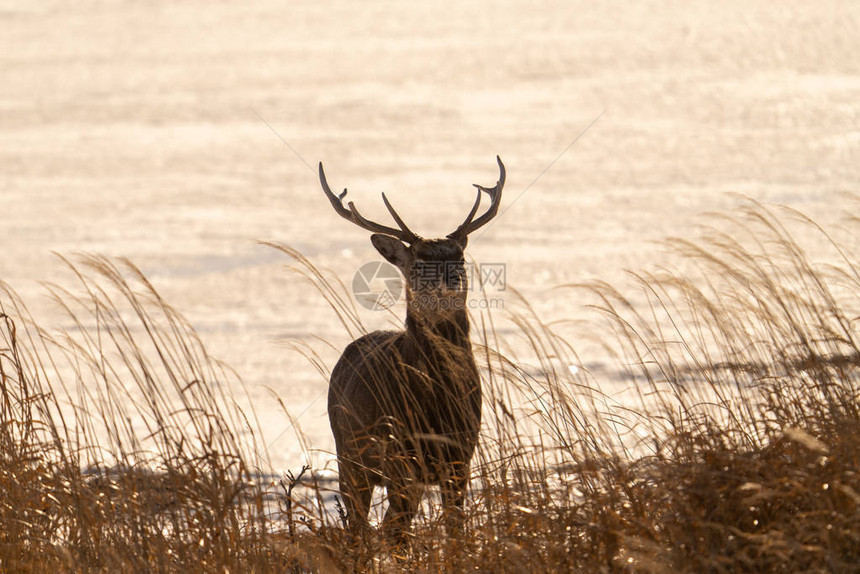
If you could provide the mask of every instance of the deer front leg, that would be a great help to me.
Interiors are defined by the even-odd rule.
[[[401,547],[405,544],[412,520],[417,512],[424,490],[423,485],[408,481],[390,482],[387,488],[388,507],[383,522],[383,532],[388,540],[396,546]]]
[[[355,463],[341,459],[338,464],[339,470],[339,483],[341,496],[346,513],[348,526],[354,535],[363,535],[368,527],[368,517],[374,486],[368,472]]]
[[[449,538],[454,539],[460,538],[465,520],[464,506],[469,480],[469,471],[468,467],[457,466],[449,478],[441,483],[441,493],[443,509],[443,518]]]

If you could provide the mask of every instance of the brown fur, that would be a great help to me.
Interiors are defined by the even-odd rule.
[[[426,484],[439,484],[442,488],[444,507],[450,524],[456,527],[462,520],[462,508],[469,476],[469,464],[477,443],[481,417],[481,388],[469,338],[469,320],[463,305],[467,286],[463,277],[451,281],[457,289],[448,290],[445,285],[430,286],[418,291],[412,289],[413,281],[407,281],[408,310],[405,331],[376,331],[357,340],[347,347],[332,373],[329,394],[329,414],[337,448],[341,490],[350,525],[354,530],[365,527],[373,487],[379,485],[387,486],[389,506],[383,529],[394,538],[402,538],[415,514]],[[403,272],[410,279],[416,271],[415,262],[462,262],[462,248],[451,239],[415,243],[409,250],[411,258]],[[423,295],[446,299],[446,312],[421,307],[414,304]]]

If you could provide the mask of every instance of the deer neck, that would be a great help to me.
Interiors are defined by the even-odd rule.
[[[458,347],[471,348],[469,335],[470,325],[467,313],[463,310],[454,311],[443,316],[437,315],[428,315],[410,310],[407,312],[406,327],[407,333],[411,335],[420,345],[433,346],[443,342],[452,344]]]

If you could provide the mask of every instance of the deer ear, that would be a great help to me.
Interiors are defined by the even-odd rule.
[[[405,269],[408,259],[407,247],[399,240],[391,236],[382,234],[373,234],[371,237],[371,242],[377,250],[387,261],[401,269]]]

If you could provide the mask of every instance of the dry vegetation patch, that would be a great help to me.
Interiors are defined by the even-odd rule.
[[[242,391],[240,378],[209,356],[192,328],[131,263],[87,256],[68,263],[79,281],[77,289],[50,288],[70,320],[61,332],[39,328],[12,289],[2,284],[0,316],[0,569],[7,571],[407,571],[856,572],[860,564],[860,436],[858,318],[860,275],[853,251],[832,241],[837,264],[814,264],[786,226],[797,214],[779,215],[749,203],[725,231],[714,231],[698,242],[674,241],[682,267],[634,275],[635,290],[598,283],[575,287],[577,295],[590,292],[599,320],[592,332],[614,356],[636,400],[615,405],[596,374],[566,367],[581,364],[572,341],[535,316],[525,302],[510,314],[540,365],[527,367],[507,350],[489,315],[480,316],[475,353],[482,367],[486,404],[481,444],[475,457],[465,538],[448,539],[437,504],[425,503],[406,549],[387,549],[381,539],[351,539],[330,503],[330,486],[311,470],[273,487],[259,445],[256,419],[230,393]],[[360,320],[339,287],[293,249],[281,247],[318,286],[350,330],[361,331]]]

